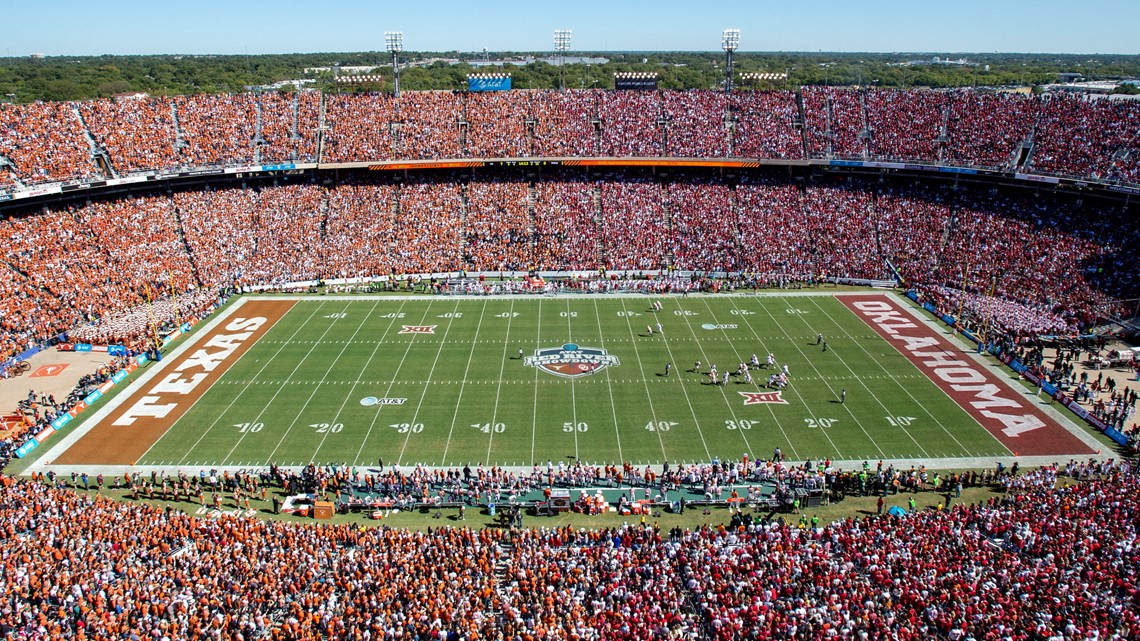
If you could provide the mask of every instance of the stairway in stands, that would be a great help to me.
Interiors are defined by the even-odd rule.
[[[109,155],[105,149],[99,145],[89,128],[77,104],[72,104],[71,109],[81,126],[81,129],[88,143],[90,156],[93,164],[99,167],[105,177],[119,178],[118,174],[114,167]]]
[[[503,605],[510,602],[510,594],[515,578],[509,575],[511,555],[513,551],[513,545],[508,537],[498,542],[495,546],[497,552],[494,570],[494,589],[499,598],[498,604],[495,608],[485,611],[485,615],[498,623],[500,628],[504,616]]]

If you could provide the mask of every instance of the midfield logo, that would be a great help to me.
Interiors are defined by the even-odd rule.
[[[402,325],[403,329],[398,334],[434,334],[434,330],[438,325],[422,326],[416,326]]]
[[[593,374],[602,370],[609,366],[619,366],[620,362],[616,356],[610,355],[603,349],[583,347],[570,343],[557,348],[549,348],[536,350],[534,356],[525,357],[524,364],[528,366],[532,366],[556,376],[573,379]]]
[[[745,397],[744,405],[763,404],[767,403],[778,404],[788,404],[788,402],[781,397],[782,391],[769,391],[767,392],[739,392],[739,394]]]

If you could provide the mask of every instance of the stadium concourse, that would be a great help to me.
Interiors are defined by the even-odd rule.
[[[811,526],[764,522],[666,532],[650,526],[589,531],[443,528],[424,532],[345,526],[293,526],[241,518],[200,519],[145,505],[127,505],[65,489],[62,479],[0,477],[0,558],[5,586],[0,598],[0,635],[10,638],[708,639],[767,638],[870,639],[1130,639],[1140,635],[1137,520],[1140,480],[1131,459],[1066,463],[1002,478],[1007,496],[983,504]],[[1055,191],[792,171],[782,167],[725,174],[671,169],[667,175],[635,169],[407,173],[396,178],[350,170],[175,190],[155,189],[7,209],[0,225],[0,358],[7,359],[62,335],[72,342],[124,345],[129,354],[151,349],[154,330],[207,314],[236,289],[349,278],[489,270],[676,270],[731,273],[732,288],[837,278],[901,280],[927,300],[988,325],[1052,382],[1092,386],[1062,353],[1046,361],[1039,338],[1080,333],[1140,295],[1134,264],[1140,233],[1133,205],[1109,198]],[[0,188],[6,195],[47,183],[85,182],[178,169],[283,162],[335,163],[485,157],[742,158],[787,161],[834,159],[907,161],[1123,185],[1140,183],[1140,103],[1064,96],[805,88],[799,92],[672,92],[532,91],[493,95],[411,92],[400,95],[245,94],[0,106]],[[1111,403],[1095,411],[1125,428],[1136,402],[1111,389]],[[67,402],[35,397],[36,422],[47,420]],[[96,386],[126,364],[115,360],[85,382]],[[819,473],[810,468],[781,471],[805,485]],[[5,458],[25,433],[4,439]]]

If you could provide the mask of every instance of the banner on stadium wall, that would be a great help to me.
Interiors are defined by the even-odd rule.
[[[15,454],[16,458],[22,458],[37,447],[39,443],[33,436],[23,443],[20,447],[16,449]]]
[[[501,76],[490,75],[486,76],[468,77],[468,91],[473,92],[502,91],[507,91],[512,89],[512,81],[510,76]]]
[[[65,413],[58,416],[50,423],[57,431],[72,421],[72,417],[70,415]]]
[[[118,384],[128,376],[127,370],[120,370],[111,376],[111,383]]]
[[[37,442],[41,443],[47,440],[52,435],[56,432],[55,428],[49,425],[41,431],[34,437]]]
[[[622,91],[628,90],[641,91],[654,91],[658,89],[658,77],[615,77],[615,90]]]

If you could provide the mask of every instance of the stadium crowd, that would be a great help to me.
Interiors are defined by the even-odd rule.
[[[547,177],[418,175],[401,178],[349,175],[336,184],[290,183],[130,197],[35,211],[0,221],[4,269],[0,346],[6,359],[59,334],[136,307],[207,288],[275,287],[329,280],[468,271],[675,269],[746,274],[743,287],[780,281],[844,278],[900,281],[965,310],[1006,335],[1023,336],[1081,331],[1100,314],[1122,311],[1117,302],[1140,295],[1140,274],[1127,268],[1140,236],[1127,208],[1059,195],[1049,196],[823,178],[802,183],[765,174],[732,178],[688,173],[654,177],[634,169],[590,175],[562,169]],[[111,336],[103,326],[92,335]]]
[[[457,158],[614,156],[619,157],[724,157],[791,159],[808,158],[893,160],[999,169],[1133,183],[1140,181],[1139,105],[1135,101],[1057,93],[1037,96],[962,89],[952,90],[805,87],[798,91],[671,91],[533,90],[502,92],[405,91],[398,98],[385,94],[328,94],[306,91],[293,94],[270,92],[169,97],[131,97],[75,103],[40,103],[0,106],[0,189],[64,181],[85,181],[186,167],[317,161],[318,130],[323,127],[323,163]]]
[[[65,487],[80,487],[80,479],[38,474],[32,481],[0,477],[0,553],[8,586],[0,600],[0,631],[14,638],[68,637],[94,639],[125,637],[250,639],[379,638],[625,639],[742,638],[866,639],[1129,639],[1140,629],[1136,512],[1140,481],[1128,462],[1070,462],[1027,472],[1007,469],[989,479],[1007,493],[979,504],[958,503],[896,516],[883,515],[810,525],[805,516],[796,524],[739,513],[729,525],[663,529],[652,523],[589,531],[562,527],[404,530],[350,525],[295,525],[242,517],[240,499],[215,499],[225,510],[200,519],[158,504],[125,504],[101,496],[107,486],[141,482],[142,474],[113,479],[81,477],[86,494]],[[204,496],[243,487],[253,491],[278,482],[204,473],[198,477],[151,478],[152,483]]]

